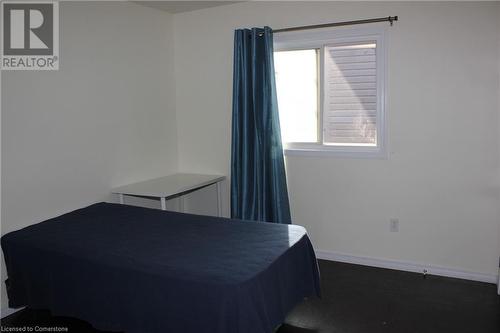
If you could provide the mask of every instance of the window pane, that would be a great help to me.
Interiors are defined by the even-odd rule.
[[[337,145],[350,145],[375,146],[377,142],[377,96],[376,43],[361,43],[354,45],[330,46],[325,47],[325,99],[323,133],[324,144]]]
[[[280,118],[282,138],[283,142],[318,142],[318,69],[317,50],[282,51],[274,53],[275,71],[278,101]]]

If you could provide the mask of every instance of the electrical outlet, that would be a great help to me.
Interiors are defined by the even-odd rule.
[[[395,218],[391,218],[390,221],[390,231],[393,232],[399,232],[399,219]]]

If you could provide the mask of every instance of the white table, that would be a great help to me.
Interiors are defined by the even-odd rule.
[[[166,200],[179,196],[179,211],[184,212],[184,199],[183,195],[189,192],[195,191],[207,186],[215,184],[217,192],[217,216],[221,216],[221,183],[225,178],[225,176],[217,175],[196,174],[182,173],[178,173],[167,176],[122,186],[112,189],[112,193],[118,194],[120,203],[124,204],[124,196],[147,197],[160,199],[162,210],[166,210]]]

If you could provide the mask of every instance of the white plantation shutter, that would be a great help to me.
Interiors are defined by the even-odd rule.
[[[324,98],[323,121],[323,144],[344,145],[377,145],[377,77],[376,44],[364,42],[352,45],[334,46],[324,46]]]

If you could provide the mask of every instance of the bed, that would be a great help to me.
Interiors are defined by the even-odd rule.
[[[50,310],[53,315],[71,316],[87,321],[100,330],[140,333],[192,332],[243,333],[271,332],[284,321],[286,314],[306,296],[320,296],[319,272],[312,246],[304,228],[299,226],[245,221],[178,213],[118,204],[99,203],[4,235],[1,240],[8,276],[6,282],[10,308],[26,307]]]

